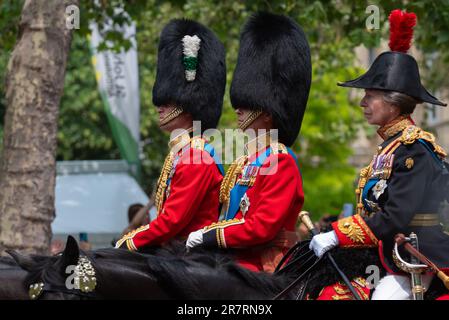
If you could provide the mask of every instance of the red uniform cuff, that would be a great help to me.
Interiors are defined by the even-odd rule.
[[[376,247],[378,244],[378,239],[374,235],[371,230],[360,215],[357,215],[341,219],[331,224],[338,238],[340,247]]]

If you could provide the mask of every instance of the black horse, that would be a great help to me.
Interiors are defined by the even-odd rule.
[[[118,249],[109,248],[90,251],[80,251],[75,239],[69,237],[65,249],[61,254],[49,257],[43,256],[26,256],[13,251],[8,251],[17,263],[24,271],[20,276],[5,274],[0,270],[1,277],[22,296],[32,286],[43,283],[42,291],[37,298],[42,299],[215,299],[270,299],[282,290],[288,283],[286,277],[280,277],[262,273],[255,273],[247,270],[234,263],[232,258],[225,254],[200,250],[186,253],[184,245],[180,243],[174,243],[164,248],[155,248],[146,253],[139,253]],[[87,257],[95,271],[96,285],[94,290],[87,293],[75,288],[67,288],[67,280],[69,275],[66,271],[68,266],[77,266],[80,257]],[[0,299],[5,297],[0,295]]]
[[[308,241],[298,245],[299,250],[293,251],[289,261],[274,274],[253,272],[241,267],[233,261],[232,255],[199,249],[186,253],[183,243],[173,243],[167,247],[149,249],[145,254],[110,248],[84,252],[79,250],[76,240],[69,236],[64,252],[59,255],[50,257],[40,256],[26,256],[10,251],[17,265],[5,259],[5,268],[0,267],[0,282],[8,284],[6,289],[0,290],[0,299],[11,298],[25,298],[30,286],[42,283],[42,290],[36,298],[43,299],[199,299],[203,300],[236,299],[272,299],[278,297],[284,299],[315,299],[323,287],[334,284],[342,279],[326,259],[318,260],[308,248]],[[337,248],[332,250],[333,257],[349,278],[366,277],[365,268],[371,264],[378,265],[382,269],[376,252],[370,249],[364,250],[346,250]],[[67,267],[78,265],[81,257],[86,257],[93,267],[96,285],[91,292],[84,292],[78,288],[68,288],[67,283],[68,276]],[[429,291],[425,298],[433,299],[444,293],[444,288],[438,287]],[[278,296],[298,278],[300,279],[286,293]]]
[[[6,300],[10,300],[14,299],[21,300],[29,299],[28,290],[24,288],[23,284],[24,284],[26,277],[28,273],[19,266],[16,263],[12,258],[8,257],[0,257],[0,299]]]
[[[318,298],[323,288],[338,283],[345,286],[341,276],[326,256],[319,260],[309,248],[310,241],[304,241],[296,244],[289,252],[290,256],[286,260],[285,264],[278,266],[277,274],[291,274],[292,270],[302,270],[293,282],[295,286],[290,285],[279,294],[276,298],[287,297],[284,293],[290,291],[289,288],[299,288],[300,294],[296,296],[301,299],[307,298],[313,300]],[[350,280],[361,278],[365,279],[371,275],[372,268],[367,268],[368,266],[377,267],[378,272],[378,280],[387,274],[379,257],[377,248],[353,249],[336,248],[330,250],[330,253],[338,266]],[[434,300],[448,293],[447,289],[442,282],[435,276],[424,296],[424,300]],[[375,288],[372,288],[368,296],[358,293],[359,299],[370,299]],[[349,297],[355,298],[352,294],[348,292]]]

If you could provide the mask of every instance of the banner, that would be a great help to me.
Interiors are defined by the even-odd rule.
[[[137,46],[135,39],[135,35],[136,29],[134,24],[121,27],[114,25],[114,30],[122,33],[124,37],[132,42],[132,47],[126,52],[123,50],[118,53],[111,51],[104,51],[98,52],[97,47],[104,40],[97,25],[93,22],[90,26],[91,33],[90,37],[92,52],[92,60],[100,93],[102,98],[109,123],[112,130],[113,136],[119,148],[122,158],[126,160],[130,165],[135,176],[140,176],[139,146],[140,136],[139,132],[140,116],[139,82],[138,75],[138,69]]]

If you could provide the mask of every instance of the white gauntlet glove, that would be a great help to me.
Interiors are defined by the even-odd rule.
[[[187,250],[202,244],[203,242],[203,230],[201,229],[190,233],[186,242],[186,246]]]
[[[316,235],[313,237],[310,243],[309,248],[314,251],[315,255],[320,258],[321,257],[322,257],[324,253],[337,246],[338,246],[339,242],[337,237],[335,231],[331,231],[329,232],[328,232]]]

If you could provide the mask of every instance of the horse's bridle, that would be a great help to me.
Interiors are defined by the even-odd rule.
[[[37,300],[45,292],[59,293],[63,293],[78,296],[81,298],[92,299],[98,297],[92,292],[83,292],[78,289],[69,289],[64,286],[60,286],[47,283],[40,282],[30,285],[29,295],[32,300]]]
[[[97,282],[96,281],[96,274],[91,262],[86,256],[79,256],[77,264],[74,271],[75,272],[74,281],[75,288],[71,289],[64,286],[55,285],[47,283],[42,282],[34,283],[29,286],[29,296],[32,300],[36,300],[41,296],[43,292],[56,292],[69,294],[78,296],[84,298],[93,298],[94,296],[93,292],[94,292]]]

